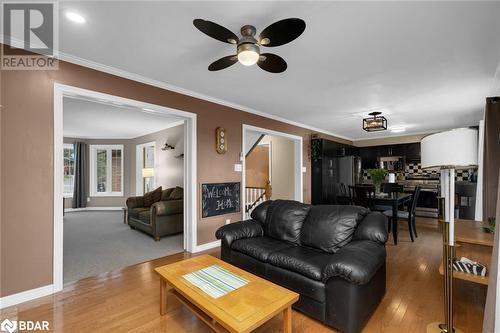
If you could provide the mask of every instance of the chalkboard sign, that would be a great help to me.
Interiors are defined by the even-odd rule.
[[[240,212],[240,182],[234,183],[220,183],[202,184],[202,218],[232,213]]]

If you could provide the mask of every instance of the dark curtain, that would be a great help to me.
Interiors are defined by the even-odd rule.
[[[72,205],[72,208],[82,208],[86,207],[87,199],[87,189],[86,184],[88,183],[86,166],[88,165],[87,156],[87,144],[83,142],[74,142],[75,162],[75,168],[74,189]]]
[[[483,219],[485,222],[488,218],[496,216],[496,210],[500,164],[500,97],[491,97],[486,99],[484,138],[484,167],[483,190]]]

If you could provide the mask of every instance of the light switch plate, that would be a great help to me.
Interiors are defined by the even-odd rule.
[[[242,164],[234,164],[234,171],[237,172],[242,172]]]
[[[306,173],[307,171],[306,167],[304,165],[302,168],[302,173]]]

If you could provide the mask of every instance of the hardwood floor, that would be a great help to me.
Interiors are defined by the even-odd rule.
[[[55,295],[22,304],[17,309],[13,308],[3,310],[1,315],[22,320],[49,320],[51,332],[69,332],[74,333],[97,332],[211,332],[209,328],[179,303],[170,302],[168,315],[159,317],[159,279],[153,271],[154,267],[177,261],[192,255],[181,253],[83,280],[66,285],[63,291]],[[413,244],[409,239],[408,232],[403,223],[401,223],[398,246],[393,246],[392,239],[388,242],[387,277],[387,292],[382,302],[362,332],[424,332],[428,323],[443,319],[441,277],[438,271],[441,255],[441,237],[435,220],[420,218],[417,222],[419,236]],[[486,296],[486,286],[473,284],[465,281],[455,280],[455,294],[456,326],[466,332],[481,332],[484,303]],[[310,333],[335,332],[330,328],[298,312],[293,311],[293,331]],[[255,331],[273,333],[282,331],[282,317],[276,317]],[[219,250],[207,251],[213,255],[217,255]]]

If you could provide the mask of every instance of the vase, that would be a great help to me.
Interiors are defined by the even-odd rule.
[[[373,183],[375,192],[375,195],[379,195],[381,192],[381,183]]]

